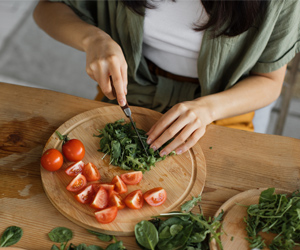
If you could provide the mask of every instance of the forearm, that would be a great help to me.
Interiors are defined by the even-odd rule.
[[[259,109],[271,103],[277,99],[281,92],[283,82],[286,69],[286,65],[276,71],[270,73],[264,74],[253,74],[246,78],[241,81],[231,88],[225,91],[211,95],[200,98],[199,102],[204,103],[208,107],[212,122],[213,121],[242,114]]]
[[[88,41],[97,35],[97,39],[105,38],[109,35],[99,29],[99,28],[85,22],[78,17],[73,11],[70,7],[63,3],[57,3],[45,1],[40,1],[36,7],[33,14],[34,19],[40,28],[44,30],[48,34],[55,39],[63,43],[82,51],[85,51]]]

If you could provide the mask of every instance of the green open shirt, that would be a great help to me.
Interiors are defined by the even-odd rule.
[[[121,1],[113,0],[84,1],[80,0],[50,0],[58,2],[63,2],[70,6],[80,18],[89,23],[97,26],[106,32],[121,46],[128,65],[128,92],[127,99],[130,104],[150,108],[161,112],[167,110],[176,103],[219,92],[229,88],[248,75],[250,71],[261,73],[267,73],[278,69],[288,63],[300,50],[300,0],[269,0],[267,11],[258,24],[254,24],[249,30],[235,37],[221,36],[213,39],[209,30],[205,30],[198,58],[198,72],[199,84],[177,82],[166,78],[150,74],[145,60],[142,54],[143,30],[143,17],[135,13],[123,5]]]

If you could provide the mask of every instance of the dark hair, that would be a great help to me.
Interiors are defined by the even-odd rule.
[[[209,29],[213,32],[213,36],[217,37],[221,35],[234,36],[241,34],[255,24],[258,19],[263,15],[266,9],[267,4],[267,0],[200,0],[209,16],[209,19],[207,23],[203,25],[197,25],[193,30],[200,31],[210,28]],[[144,8],[156,8],[153,4],[146,0],[121,0],[124,4],[135,12],[140,15],[144,15]]]

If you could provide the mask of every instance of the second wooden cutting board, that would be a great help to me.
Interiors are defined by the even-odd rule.
[[[198,144],[184,154],[167,157],[164,161],[158,162],[153,169],[145,173],[142,180],[138,185],[128,186],[128,193],[140,188],[143,192],[155,187],[163,187],[166,191],[168,196],[166,202],[162,205],[158,207],[152,207],[145,203],[142,209],[138,210],[132,210],[128,208],[119,211],[116,219],[111,224],[100,224],[95,218],[94,214],[95,210],[88,205],[84,205],[77,202],[74,194],[66,190],[66,187],[73,178],[66,175],[64,171],[71,163],[65,161],[63,167],[56,172],[48,172],[41,167],[41,177],[45,192],[51,202],[62,214],[75,223],[80,225],[88,229],[104,233],[122,236],[130,236],[134,235],[134,225],[140,221],[151,219],[151,216],[180,209],[181,204],[193,196],[197,196],[202,193],[204,186],[206,175],[206,166],[204,156],[200,146]],[[98,134],[97,129],[104,128],[105,124],[110,123],[125,117],[123,112],[118,105],[96,109],[85,112],[74,117],[62,124],[57,130],[62,134],[68,134],[70,138],[76,138],[82,141],[86,149],[86,154],[83,160],[85,163],[92,162],[98,167],[101,175],[101,182],[110,182],[115,175],[119,175],[126,172],[115,166],[109,165],[107,160],[102,160],[103,153],[98,152],[100,139],[92,135]],[[135,107],[131,107],[133,118],[138,128],[148,131],[155,122],[161,117],[160,113],[147,109]],[[44,151],[50,148],[55,148],[61,151],[62,144],[54,132],[45,145]]]

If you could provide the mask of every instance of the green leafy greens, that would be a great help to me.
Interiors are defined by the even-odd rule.
[[[19,227],[15,226],[11,226],[7,228],[6,229],[2,235],[0,239],[0,247],[7,247],[17,243],[21,238],[23,234],[23,230]]]
[[[293,193],[289,198],[286,194],[275,194],[275,188],[270,188],[260,193],[259,204],[255,204],[248,206],[247,213],[247,219],[245,216],[244,220],[246,224],[246,229],[251,250],[253,248],[262,249],[267,246],[262,236],[258,235],[259,232],[269,232],[277,234],[269,246],[269,250],[292,250],[296,245],[300,245],[300,244],[296,242],[300,242],[300,194],[298,191]]]
[[[98,129],[99,135],[93,135],[100,138],[100,148],[98,151],[102,152],[105,154],[103,158],[107,155],[110,155],[110,164],[118,166],[122,169],[127,170],[133,170],[145,172],[150,170],[153,165],[154,168],[155,163],[165,159],[166,156],[160,157],[159,153],[160,149],[155,151],[148,147],[150,146],[146,143],[147,139],[147,136],[145,131],[141,129],[137,129],[141,137],[143,143],[148,152],[148,156],[146,155],[137,135],[135,131],[130,123],[125,123],[124,119],[120,119],[112,123],[107,123],[103,129]],[[162,148],[166,145],[164,145],[160,148]],[[174,155],[174,152],[170,153]]]
[[[68,247],[67,246],[68,242],[72,239],[73,235],[72,231],[70,229],[63,227],[55,227],[48,235],[51,241],[58,243],[61,243],[60,248],[53,244],[51,250],[104,250],[101,246],[91,245],[87,246],[87,245],[83,243],[77,246],[73,245],[75,244],[70,243]],[[117,241],[115,237],[113,236],[100,233],[94,231],[88,230],[88,232],[97,236],[97,238],[103,241],[110,241],[114,239],[116,241],[115,242],[108,245],[105,249],[106,250],[122,250],[126,249],[123,245],[123,241]]]
[[[196,197],[198,198],[192,197],[192,201],[188,201],[181,206],[181,211],[170,212],[166,214],[162,214],[149,221],[142,221],[135,225],[135,235],[137,243],[144,249],[159,250],[185,250],[183,249],[192,250],[209,250],[209,241],[212,237],[215,239],[221,249],[223,249],[220,239],[221,232],[218,232],[221,225],[221,221],[223,214],[223,212],[219,214],[216,218],[210,218],[207,220],[201,211],[200,214],[195,214],[191,212],[183,212],[186,211],[190,211],[201,200],[201,196]],[[160,217],[165,217],[168,219],[162,220]],[[211,235],[211,238],[208,236]]]

